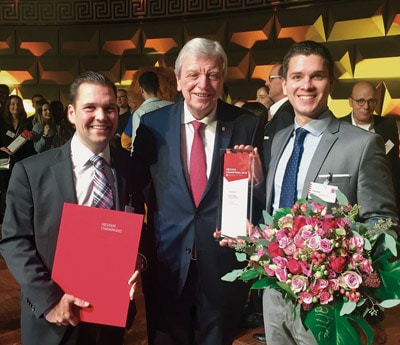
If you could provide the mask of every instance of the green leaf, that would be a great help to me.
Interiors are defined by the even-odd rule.
[[[247,261],[247,255],[245,253],[239,252],[235,252],[236,257],[237,261],[242,262]]]
[[[338,188],[336,191],[336,198],[338,202],[339,205],[346,206],[349,204],[348,200],[345,194],[343,194]]]
[[[400,304],[400,300],[398,299],[390,299],[392,300],[387,300],[383,301],[378,305],[382,307],[383,308],[391,308],[396,306]]]
[[[273,223],[273,219],[272,215],[270,215],[267,211],[263,210],[263,216],[265,224],[266,225],[272,225]]]
[[[350,301],[345,302],[342,307],[340,311],[340,316],[346,315],[347,314],[351,314],[355,309],[357,305],[356,303],[349,300]]]
[[[224,275],[221,279],[221,280],[229,282],[232,282],[239,278],[243,271],[242,269],[236,269]]]
[[[373,339],[373,332],[371,328],[361,316],[346,315],[340,316],[340,311],[342,308],[342,303],[338,302],[331,305],[320,305],[307,312],[304,323],[310,329],[319,345],[363,345],[357,330],[350,321],[351,320],[367,335],[368,344],[371,344]]]
[[[316,195],[314,194],[310,194],[310,197],[312,201],[321,205],[327,207],[327,202],[322,199]]]
[[[250,270],[244,270],[241,275],[240,278],[240,280],[247,281],[255,279],[259,276],[258,272],[252,269],[248,269]]]
[[[397,256],[396,240],[390,235],[386,234],[384,234],[385,238],[385,243],[387,247],[391,252],[394,255],[392,256]]]

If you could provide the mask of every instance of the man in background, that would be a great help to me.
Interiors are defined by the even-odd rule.
[[[400,207],[400,171],[399,148],[399,138],[396,121],[390,118],[372,114],[377,103],[376,88],[369,82],[363,81],[357,83],[353,86],[351,95],[349,98],[349,104],[352,109],[351,113],[341,119],[365,130],[379,134],[384,139],[386,154],[391,164],[393,181],[398,208]]]
[[[115,133],[115,142],[114,140],[115,145],[118,149],[122,148],[121,145],[121,136],[129,120],[132,116],[131,110],[129,105],[129,101],[127,91],[124,89],[118,89],[117,92],[117,103],[119,110],[118,125],[117,129]]]
[[[129,151],[133,151],[133,144],[136,134],[137,129],[139,125],[141,116],[147,113],[171,104],[174,102],[159,99],[157,95],[159,88],[159,81],[158,77],[156,73],[152,71],[145,71],[140,75],[139,80],[140,91],[144,101],[135,111],[128,121],[121,137],[121,143],[122,147]]]
[[[269,95],[274,102],[269,109],[269,118],[264,130],[264,140],[263,144],[264,162],[268,165],[271,155],[271,145],[275,134],[280,130],[288,126],[293,124],[294,118],[294,112],[292,106],[283,92],[281,77],[280,72],[281,64],[275,64],[272,68],[266,84],[269,90]]]

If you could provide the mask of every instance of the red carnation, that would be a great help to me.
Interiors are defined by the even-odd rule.
[[[296,260],[294,259],[290,259],[288,262],[287,266],[290,273],[297,275],[301,273],[302,273],[302,269],[300,263]]]
[[[330,265],[334,272],[338,273],[342,272],[346,264],[347,260],[345,257],[339,256],[340,257],[335,257],[330,261]]]
[[[269,253],[271,257],[283,256],[283,251],[276,242],[270,242],[267,248]]]

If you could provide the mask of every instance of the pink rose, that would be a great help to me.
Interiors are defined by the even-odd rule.
[[[347,287],[351,289],[357,289],[360,285],[362,282],[362,277],[357,273],[353,271],[347,271],[343,273],[342,274],[339,279],[340,279],[340,285],[344,287]]]
[[[327,291],[326,290],[322,290],[319,295],[320,304],[322,305],[326,305],[327,304],[333,300],[333,295]]]
[[[360,266],[359,267],[362,272],[369,274],[373,272],[374,270],[372,266],[371,261],[369,259],[365,259],[360,262]]]
[[[364,241],[362,237],[358,236],[354,235],[356,236],[351,237],[348,242],[349,246],[351,249],[351,250],[355,251],[355,250],[359,252],[363,251],[364,245]]]
[[[299,297],[299,298],[302,302],[303,303],[310,305],[313,303],[313,296],[310,292],[306,291],[302,291],[304,292],[300,292]]]
[[[275,275],[279,281],[284,282],[286,282],[288,278],[288,276],[287,272],[285,268],[277,268],[276,272],[275,270]]]
[[[309,238],[308,242],[307,242],[309,247],[315,250],[317,250],[318,249],[320,245],[321,237],[316,235]]]
[[[333,250],[332,245],[330,240],[326,238],[324,238],[320,241],[320,245],[319,248],[322,252],[327,253],[329,253]]]
[[[297,248],[303,249],[304,247],[304,239],[299,235],[295,235],[294,240],[294,242]]]
[[[307,288],[308,284],[308,280],[307,278],[303,276],[296,275],[292,277],[292,278],[290,287],[293,292],[297,294],[298,293],[305,290]]]
[[[316,283],[315,281],[315,286],[320,290],[322,290],[327,288],[329,284],[329,281],[326,279],[317,279]]]
[[[285,255],[289,256],[293,256],[296,251],[296,246],[293,242],[287,245],[287,246],[283,248],[283,250],[285,254]]]

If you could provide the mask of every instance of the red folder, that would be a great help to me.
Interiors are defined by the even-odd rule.
[[[80,315],[81,321],[116,326],[125,327],[129,303],[129,288],[128,281],[135,269],[137,255],[143,219],[143,215],[65,203],[63,209],[52,273],[52,279],[67,293],[84,300],[90,303],[90,307],[81,309]]]

